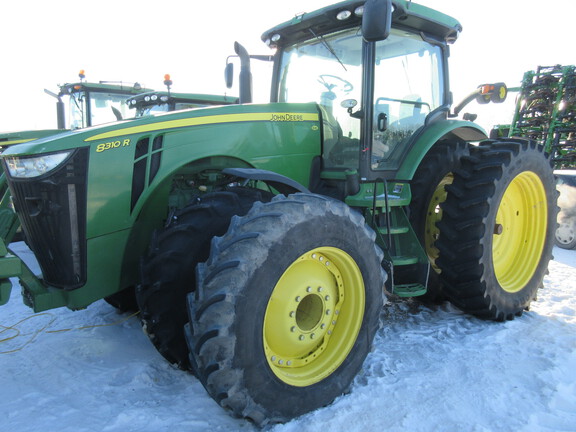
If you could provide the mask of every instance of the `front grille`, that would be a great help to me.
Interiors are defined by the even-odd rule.
[[[8,178],[16,210],[20,218],[28,244],[38,260],[45,281],[52,286],[67,289],[73,289],[83,286],[86,281],[86,217],[88,154],[88,148],[78,149],[58,168],[43,176],[30,179]]]

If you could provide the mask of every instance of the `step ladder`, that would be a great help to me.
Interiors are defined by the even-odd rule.
[[[430,268],[429,260],[410,223],[404,209],[410,204],[411,196],[409,184],[405,183],[382,180],[375,183],[361,183],[359,193],[346,198],[346,203],[350,206],[363,209],[367,223],[376,231],[376,241],[384,252],[385,259],[390,267],[391,290],[392,294],[402,297],[416,297],[425,294]]]

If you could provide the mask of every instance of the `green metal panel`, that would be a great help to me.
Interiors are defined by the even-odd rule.
[[[432,146],[442,138],[451,136],[466,141],[480,141],[487,138],[485,131],[479,126],[471,122],[456,120],[447,120],[434,123],[425,129],[412,146],[409,152],[406,156],[395,178],[406,180],[411,180],[420,163],[425,155]]]
[[[63,130],[57,129],[48,129],[46,130],[32,130],[15,132],[5,133],[0,133],[0,147],[2,148],[13,145],[18,144],[24,143],[38,139],[58,134],[64,131]]]

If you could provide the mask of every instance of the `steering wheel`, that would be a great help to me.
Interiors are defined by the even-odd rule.
[[[340,77],[333,75],[323,74],[318,76],[318,82],[326,87],[327,90],[331,92],[335,88],[340,88],[338,89],[346,93],[351,91],[354,87],[350,82]]]

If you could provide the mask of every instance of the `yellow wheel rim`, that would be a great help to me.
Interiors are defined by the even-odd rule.
[[[435,224],[442,219],[442,211],[439,205],[446,200],[447,194],[445,188],[446,185],[452,184],[453,180],[453,173],[448,173],[439,183],[435,189],[429,203],[426,214],[424,240],[425,248],[427,254],[432,267],[437,273],[440,273],[440,269],[434,264],[439,255],[439,251],[434,245],[439,235],[439,230]]]
[[[507,188],[503,196],[497,212],[494,230],[492,251],[494,271],[497,279],[503,290],[509,293],[514,293],[523,289],[532,277],[540,261],[546,237],[548,208],[544,186],[539,178],[535,173],[526,171],[516,176]]]
[[[356,340],[362,324],[365,304],[365,293],[363,280],[360,270],[352,257],[342,250],[331,247],[322,247],[307,252],[292,263],[280,278],[273,291],[266,309],[263,328],[263,339],[266,358],[271,369],[277,377],[287,384],[300,387],[309,386],[324,379],[334,372],[348,356]]]

